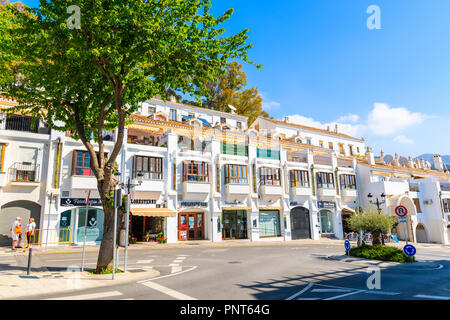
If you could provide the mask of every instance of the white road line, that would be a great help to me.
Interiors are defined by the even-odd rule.
[[[197,266],[194,266],[190,268],[181,272],[167,275],[162,276],[150,279],[151,280],[145,280],[136,282],[142,284],[149,281],[152,281],[160,279],[174,276],[188,272],[193,270],[197,268]]]
[[[178,264],[172,264],[174,263],[167,265],[170,267],[177,267],[180,265]]]
[[[107,292],[102,292],[98,293],[88,294],[73,296],[60,297],[56,298],[44,299],[42,300],[87,300],[111,297],[123,295],[121,292],[115,291],[111,291]]]
[[[171,268],[171,272],[172,274],[175,273],[182,271],[182,267],[180,266],[174,266]]]
[[[325,299],[323,300],[333,300],[344,297],[360,293],[365,292],[365,290],[359,290],[357,291],[356,291],[345,294],[333,297]]]
[[[183,260],[177,260],[179,259],[175,260],[174,259],[173,263],[178,263],[178,264],[183,262]]]
[[[413,297],[418,298],[432,299],[439,300],[450,300],[450,297],[439,296],[423,295],[416,295]]]
[[[176,260],[183,260],[187,258],[184,256],[180,256],[176,258],[178,259]]]
[[[182,293],[169,288],[163,286],[153,282],[149,281],[150,282],[141,283],[144,285],[150,288],[163,293],[179,300],[196,300],[198,299],[189,296]]]
[[[333,292],[337,293],[341,292],[345,293],[343,292],[349,292],[352,290],[344,289],[313,289],[312,292],[322,292],[320,293],[329,292]]]
[[[139,260],[135,263],[140,264],[148,264],[154,261],[154,259],[149,259],[151,260]]]
[[[293,295],[287,298],[286,300],[292,300],[298,296],[305,292],[314,285],[313,283],[309,283],[307,286],[300,291]]]
[[[119,299],[122,300],[136,300],[132,298],[125,298],[123,299]]]

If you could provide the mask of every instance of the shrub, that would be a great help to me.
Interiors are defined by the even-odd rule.
[[[403,263],[407,263],[410,261],[409,257],[401,250],[395,247],[386,246],[380,245],[361,245],[350,250],[350,256],[358,257],[368,259],[386,261],[396,262]],[[415,257],[413,257],[413,261],[416,262]]]
[[[370,232],[373,236],[373,245],[381,244],[381,238],[380,234],[389,232],[392,228],[396,221],[394,217],[388,216],[381,213],[374,209],[370,209],[365,212],[360,214],[353,215],[349,220],[349,227],[356,231],[361,230],[366,232]]]

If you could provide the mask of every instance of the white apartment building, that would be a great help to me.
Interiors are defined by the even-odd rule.
[[[157,99],[143,102],[139,111],[130,117],[134,122],[126,127],[125,142],[117,159],[120,174],[117,178],[124,184],[132,183],[130,233],[141,241],[152,241],[161,232],[170,242],[198,240],[227,241],[237,239],[248,239],[252,241],[334,238],[342,239],[349,230],[345,219],[360,207],[367,207],[369,199],[366,194],[378,195],[377,183],[373,181],[374,171],[383,171],[369,167],[370,153],[363,160],[364,141],[341,133],[301,126],[286,122],[260,118],[248,129],[246,117]],[[64,133],[51,131],[40,123],[32,133],[28,127],[15,125],[20,120],[9,120],[0,134],[2,165],[0,185],[0,229],[5,240],[9,239],[8,230],[15,216],[35,217],[41,229],[71,229],[71,243],[78,244],[83,243],[85,230],[87,243],[98,243],[102,240],[104,216],[95,179],[89,167],[89,155],[82,144]],[[426,231],[426,242],[443,242],[444,222],[437,223],[438,215],[445,216],[448,225],[450,202],[450,175],[425,169],[427,175],[448,179],[421,180],[421,192],[417,197],[422,201],[433,200],[433,205],[423,204],[427,211],[412,221],[412,240],[422,240],[422,224]],[[389,202],[383,211],[387,213],[395,201],[406,202],[404,197],[395,198],[399,193],[403,194],[408,183],[401,188],[389,195]],[[116,134],[105,132],[105,153],[111,152]],[[21,166],[33,164],[35,175],[20,172],[31,171]],[[403,168],[385,167],[387,171],[407,170]],[[90,201],[86,212],[86,197],[90,190]],[[14,102],[2,101],[2,105],[6,108]],[[27,147],[37,148],[34,154]],[[27,179],[16,181],[25,174]],[[424,170],[415,168],[423,176]],[[85,228],[86,213],[88,224]]]

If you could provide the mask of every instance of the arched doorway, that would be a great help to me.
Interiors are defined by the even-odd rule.
[[[417,222],[417,210],[415,205],[412,199],[405,195],[398,195],[391,198],[390,201],[390,205],[391,215],[397,218],[397,216],[395,213],[395,208],[400,205],[405,207],[409,211],[407,216],[408,220],[407,224],[406,233],[405,235],[405,229],[404,227],[405,223],[400,223],[393,232],[396,232],[399,240],[403,240],[407,239],[411,242],[415,242],[414,237],[414,232]]]
[[[41,207],[39,204],[29,201],[25,201],[22,200],[18,201],[14,201],[6,204],[1,207],[0,216],[0,245],[6,245],[11,244],[11,236],[9,232],[12,225],[16,217],[22,217],[22,224],[25,226],[28,222],[29,218],[34,218],[37,228],[40,228],[40,223]]]
[[[311,239],[310,220],[309,209],[302,207],[297,207],[292,209],[290,213],[291,231],[291,236],[292,240],[301,239]]]
[[[319,231],[322,237],[329,237],[334,236],[333,217],[333,213],[329,210],[324,209],[326,210],[323,210],[319,211],[318,215],[319,225]]]
[[[416,228],[416,234],[417,242],[420,243],[428,243],[427,235],[425,227],[422,223],[419,223]]]
[[[347,207],[343,207],[345,208],[342,208],[342,222],[343,232],[347,234],[354,231],[350,228],[349,221],[352,216],[352,215],[356,214],[355,210],[352,209]]]

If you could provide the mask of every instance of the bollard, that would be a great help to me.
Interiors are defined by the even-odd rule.
[[[32,248],[30,245],[29,252],[28,260],[27,271],[27,275],[30,275],[31,268],[32,254]]]

